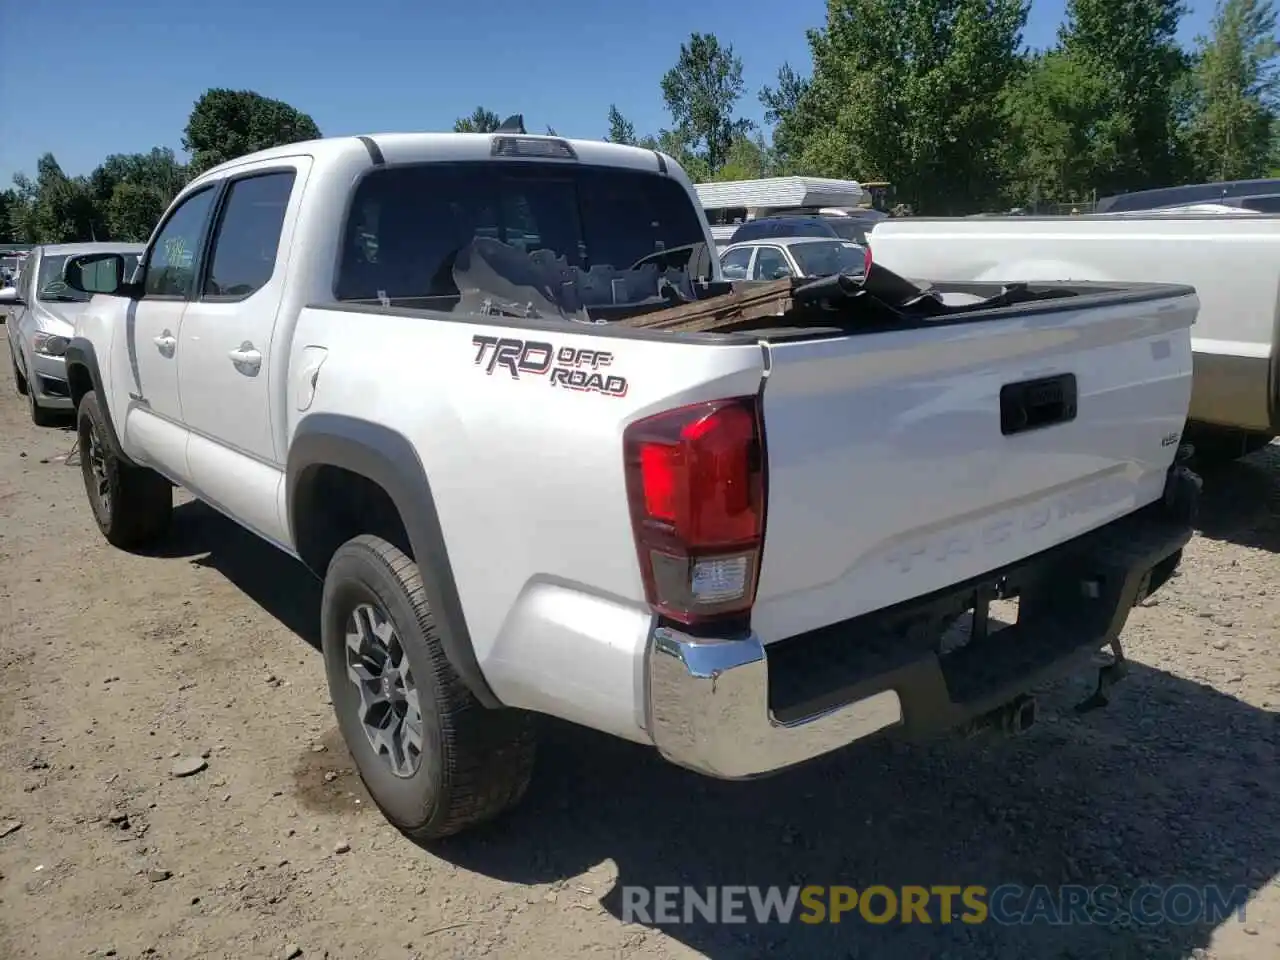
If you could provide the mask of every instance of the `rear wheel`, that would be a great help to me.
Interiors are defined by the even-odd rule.
[[[363,781],[385,818],[413,840],[427,841],[452,835],[494,818],[521,800],[531,777],[535,751],[533,717],[523,711],[487,708],[478,702],[446,658],[416,563],[390,542],[365,534],[347,542],[333,555],[325,578],[322,606],[322,640],[329,691],[341,733]]]
[[[77,413],[77,426],[82,474],[90,506],[100,531],[113,546],[125,549],[142,547],[160,538],[167,530],[173,510],[172,486],[166,479],[152,470],[127,463],[112,448],[105,426],[105,418],[95,393],[91,391],[81,399]]]
[[[1267,435],[1225,428],[1202,428],[1189,431],[1187,438],[1194,449],[1194,460],[1198,466],[1211,468],[1237,460],[1265,448],[1273,438]]]

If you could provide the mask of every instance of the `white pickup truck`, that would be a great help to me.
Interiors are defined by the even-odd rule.
[[[1193,332],[1194,382],[1186,438],[1194,445],[1199,463],[1233,459],[1260,449],[1280,433],[1280,218],[1237,210],[1230,213],[1192,213],[1157,209],[1131,213],[1064,217],[904,218],[877,222],[870,238],[875,261],[902,275],[949,281],[1117,282],[1130,281],[1186,283],[1195,287],[1201,305]]]
[[[1190,532],[1199,479],[1175,461],[1191,388],[1190,334],[1198,301],[1185,285],[981,286],[975,296],[927,295],[874,266],[866,277],[733,287],[719,279],[712,240],[687,176],[669,156],[617,144],[502,134],[383,134],[303,143],[246,156],[200,175],[173,201],[131,278],[93,298],[66,353],[88,500],[107,540],[136,549],[163,535],[179,484],[323,577],[322,649],[337,722],[371,796],[394,825],[419,840],[451,834],[494,816],[520,799],[532,770],[536,713],[552,715],[656,748],[671,761],[718,778],[746,778],[781,769],[872,735],[1029,724],[1034,685],[1100,658],[1099,686],[1123,667],[1117,637],[1133,604],[1171,577]],[[72,258],[63,276],[75,290],[110,269],[86,270],[112,253]],[[1018,622],[999,630],[987,616],[993,598],[1018,598]],[[968,615],[969,640],[943,653],[941,635]]]

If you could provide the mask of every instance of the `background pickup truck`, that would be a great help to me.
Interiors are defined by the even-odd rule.
[[[743,778],[781,769],[885,730],[919,735],[1002,719],[1015,728],[1033,719],[1026,693],[1041,680],[1080,666],[1117,638],[1132,605],[1171,576],[1188,536],[1198,480],[1174,461],[1190,392],[1193,290],[1176,286],[957,287],[926,295],[888,272],[734,291],[719,278],[709,231],[687,177],[672,158],[635,147],[498,133],[386,135],[307,142],[244,157],[201,175],[172,203],[131,279],[94,297],[66,354],[88,500],[108,541],[135,549],[164,534],[177,483],[323,577],[322,647],[336,719],[362,778],[389,821],[419,840],[451,834],[491,817],[520,799],[533,767],[535,714],[549,714],[656,748],[671,761],[716,777]],[[1018,622],[998,631],[986,615],[993,598],[1018,598]],[[66,282],[83,290],[91,267],[110,253],[70,260]],[[943,655],[940,637],[967,614],[970,640]]]
[[[901,218],[877,222],[870,240],[875,260],[900,274],[952,281],[1143,281],[1193,284],[1201,307],[1193,332],[1194,382],[1187,435],[1201,463],[1233,459],[1262,448],[1280,433],[1280,218],[1241,211],[1237,215],[1175,213],[1164,209],[1117,215],[959,219]]]

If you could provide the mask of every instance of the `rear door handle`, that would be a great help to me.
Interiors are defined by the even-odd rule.
[[[231,350],[228,355],[235,366],[242,372],[251,375],[256,373],[260,367],[262,359],[261,353],[255,349],[250,342],[245,341],[236,349]]]

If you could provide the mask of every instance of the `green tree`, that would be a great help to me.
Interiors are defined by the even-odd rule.
[[[88,177],[67,177],[52,154],[45,154],[37,161],[37,174],[34,180],[23,174],[14,176],[15,202],[10,213],[11,230],[17,242],[42,243],[74,242],[106,238],[106,227],[96,206]]]
[[[12,225],[12,217],[17,207],[18,199],[16,191],[12,189],[0,191],[0,243],[8,243],[15,242],[15,236]]]
[[[467,117],[461,117],[456,120],[453,128],[455,132],[472,133],[477,132],[482,133],[493,132],[501,125],[502,119],[495,113],[481,106],[477,106],[473,112]]]
[[[656,135],[651,134],[639,138],[635,144],[640,147],[661,152],[674,159],[694,182],[706,182],[712,179],[713,174],[705,157],[677,130],[660,129]]]
[[[1273,158],[1273,133],[1275,128],[1277,95],[1276,59],[1280,48],[1276,40],[1277,17],[1271,0],[1220,0],[1215,12],[1212,36],[1198,38],[1193,78],[1193,100],[1195,107],[1186,129],[1198,180],[1235,180],[1267,175]]]
[[[772,150],[775,164],[782,173],[798,173],[797,165],[801,162],[809,133],[816,128],[816,122],[809,114],[815,105],[808,94],[810,82],[795,71],[790,64],[784,62],[777,75],[777,87],[766,86],[759,92],[759,99],[765,110],[765,123],[772,125]]]
[[[286,103],[250,91],[215,88],[207,91],[195,102],[183,135],[183,147],[191,154],[190,171],[195,175],[234,158],[263,149],[319,138],[322,134],[311,117]]]
[[[712,174],[718,172],[725,162],[735,138],[750,131],[752,122],[734,116],[735,108],[744,91],[743,64],[730,45],[721,45],[715,35],[695,33],[681,46],[676,64],[662,78],[661,87],[663,98],[681,141],[690,150],[701,156]]]
[[[634,126],[619,110],[616,105],[610,104],[608,119],[609,130],[605,138],[609,142],[628,145],[634,145],[637,141],[636,132]]]
[[[1176,31],[1183,9],[1181,0],[1067,0],[1067,19],[1060,32],[1061,47],[1083,71],[1089,71],[1095,79],[1090,81],[1106,91],[1105,101],[1092,123],[1091,152],[1095,160],[1094,185],[1101,194],[1172,184],[1186,175],[1185,156],[1179,149],[1177,130],[1178,89],[1189,63],[1176,41]]]
[[[111,155],[90,175],[89,180],[98,209],[103,213],[112,240],[139,242],[146,240],[162,214],[190,177],[186,166],[178,162],[172,149],[156,147],[148,153]]]
[[[1018,52],[1028,7],[1028,0],[914,0],[906,5],[895,0],[829,0],[826,27],[808,32],[814,75],[803,81],[787,66],[780,75],[779,87],[762,91],[762,100],[777,125],[775,139],[785,168],[810,174],[895,182],[900,200],[922,213],[955,214],[982,209],[1002,193],[1002,139],[1005,129],[1000,97],[1023,66]]]
[[[725,162],[713,176],[713,180],[722,182],[767,177],[773,174],[772,151],[763,137],[757,134],[756,136],[741,135],[735,138],[729,149]]]
[[[1111,167],[1115,158],[1103,152],[1113,144],[1104,127],[1110,91],[1102,74],[1060,49],[1034,56],[1025,71],[1011,83],[1003,98],[1003,109],[1008,125],[1008,134],[1001,144],[1007,181],[1007,200],[1015,204],[1077,202],[1090,197],[1097,170]]]

